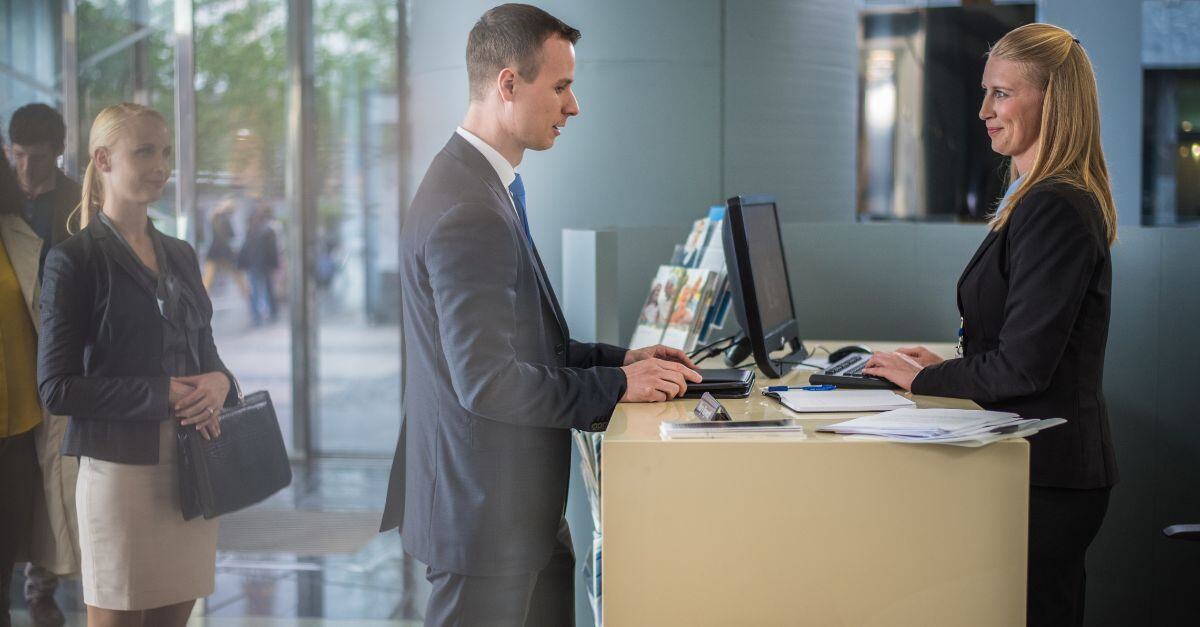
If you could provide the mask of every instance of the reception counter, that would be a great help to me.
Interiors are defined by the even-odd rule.
[[[722,401],[735,420],[782,416],[805,419],[807,439],[660,440],[658,429],[661,421],[691,419],[696,400],[618,405],[602,444],[603,621],[608,626],[785,625],[945,625],[1023,625],[1025,606],[1029,446],[1025,440],[1009,440],[978,449],[859,440],[815,432],[816,427],[863,414],[795,414],[759,393],[768,384],[804,385],[810,371],[798,369],[781,380],[758,379],[750,398]],[[978,408],[969,401],[913,395],[918,407]],[[953,354],[953,345],[929,345],[940,354]],[[894,348],[894,344],[875,343],[876,350]],[[835,347],[851,342],[824,342]]]

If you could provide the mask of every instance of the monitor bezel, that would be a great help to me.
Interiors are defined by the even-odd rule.
[[[767,378],[779,378],[793,365],[807,356],[799,335],[794,298],[790,286],[790,279],[776,200],[770,195],[730,197],[726,203],[726,214],[723,240],[735,311],[739,322],[750,343],[756,364]],[[765,331],[753,278],[754,274],[743,211],[746,206],[769,204],[775,222],[788,300],[791,317],[772,329]],[[792,346],[793,352],[788,361],[771,360],[770,352]]]

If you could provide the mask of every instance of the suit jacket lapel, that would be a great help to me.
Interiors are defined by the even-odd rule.
[[[142,270],[136,266],[139,261],[134,258],[132,252],[126,249],[125,245],[112,233],[107,226],[97,220],[86,228],[91,232],[97,244],[108,258],[113,259],[131,278],[134,282],[151,296],[156,299],[155,287],[150,285],[146,280]],[[165,260],[159,260],[160,265],[168,262]]]
[[[985,252],[989,249],[999,236],[999,232],[995,230],[989,230],[987,235],[965,268],[959,279],[957,286],[960,291],[964,280],[968,276],[971,271],[983,256]]]
[[[36,329],[40,331],[40,317],[38,313],[38,270],[42,241],[23,219],[16,215],[0,215],[0,234],[21,288],[30,317]]]
[[[567,327],[565,319],[538,253],[529,238],[525,236],[523,228],[517,222],[517,218],[512,208],[512,200],[496,174],[495,170],[481,153],[455,132],[444,149],[476,172],[497,197],[497,201],[509,209],[505,214],[510,227],[524,244],[524,249],[536,270],[536,276],[545,305],[553,314],[558,324],[562,335],[567,338]]]

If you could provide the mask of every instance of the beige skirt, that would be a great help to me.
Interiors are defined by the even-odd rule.
[[[200,518],[184,521],[180,511],[174,421],[166,420],[160,426],[159,463],[155,465],[120,464],[84,457],[80,458],[76,498],[79,520],[83,597],[87,605],[104,609],[123,610],[142,610],[161,607],[210,595],[214,588],[218,521]]]

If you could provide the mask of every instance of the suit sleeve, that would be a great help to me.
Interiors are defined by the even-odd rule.
[[[1039,393],[1047,388],[1063,354],[1101,251],[1093,229],[1084,215],[1061,196],[1048,190],[1034,193],[1016,207],[1009,223],[1009,286],[998,348],[924,368],[913,381],[912,389],[914,393],[969,398],[978,402],[995,402]]]
[[[186,257],[189,261],[188,269],[184,270],[188,273],[191,285],[199,287],[196,296],[202,306],[205,323],[199,332],[199,354],[201,373],[216,372],[223,372],[230,381],[230,387],[223,405],[227,407],[236,405],[238,400],[236,380],[220,358],[214,339],[211,323],[212,313],[212,304],[205,289],[200,271],[199,261],[194,249],[188,243],[183,243],[187,253]]]
[[[519,247],[514,233],[497,213],[483,204],[461,204],[450,209],[432,229],[425,243],[424,258],[434,299],[441,342],[453,387],[461,405],[470,412],[491,420],[521,426],[593,430],[606,424],[625,388],[625,375],[619,368],[604,366],[563,368],[519,361],[513,344],[522,315],[517,310],[516,290]]]
[[[75,418],[102,417],[107,420],[138,421],[157,421],[169,418],[169,378],[165,376],[138,376],[104,377],[83,375],[84,351],[91,325],[93,285],[81,261],[72,258],[62,247],[55,247],[49,254],[45,263],[41,299],[41,329],[38,348],[38,383],[40,396],[46,409],[54,415],[67,415]]]
[[[621,367],[628,349],[603,343],[587,343],[570,340],[568,348],[567,359],[568,366],[580,368],[601,367]]]

